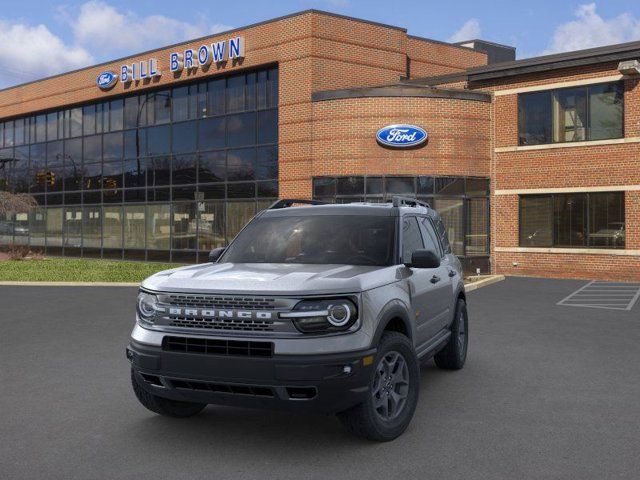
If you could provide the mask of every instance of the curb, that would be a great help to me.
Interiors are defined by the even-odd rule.
[[[465,291],[470,292],[489,285],[505,280],[505,275],[493,275],[479,281],[471,283],[465,286]]]
[[[140,283],[116,282],[53,282],[23,281],[0,281],[0,286],[41,286],[80,287],[139,287]]]

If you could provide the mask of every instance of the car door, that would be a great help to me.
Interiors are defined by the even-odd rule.
[[[440,309],[437,305],[441,303],[437,297],[442,292],[434,278],[437,269],[430,269],[409,267],[411,272],[406,279],[410,293],[412,313],[415,319],[417,343],[419,346],[430,340],[437,330],[437,325]],[[424,240],[418,222],[418,216],[404,216],[402,220],[402,244],[401,259],[404,264],[410,264],[412,255],[415,250],[424,249]]]
[[[455,270],[451,267],[448,256],[445,252],[443,247],[438,239],[433,221],[428,217],[420,217],[419,221],[425,244],[425,248],[435,251],[441,257],[441,265],[435,270],[435,274],[438,279],[435,285],[435,289],[438,293],[434,309],[438,311],[434,322],[436,332],[448,326],[451,320],[451,305],[453,293],[453,284],[452,280],[455,275]]]

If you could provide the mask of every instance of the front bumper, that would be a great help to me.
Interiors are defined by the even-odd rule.
[[[131,361],[134,374],[142,388],[155,395],[174,400],[255,408],[265,408],[328,413],[340,412],[360,403],[366,398],[376,349],[340,354],[306,355],[274,355],[268,358],[176,352],[163,350],[161,346],[147,345],[132,340],[127,349],[127,358]]]

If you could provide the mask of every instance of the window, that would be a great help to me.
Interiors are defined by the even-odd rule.
[[[610,83],[522,94],[518,95],[519,137],[519,145],[530,145],[621,138],[623,134],[623,84],[620,82]]]
[[[624,192],[614,192],[610,193],[584,193],[520,196],[520,246],[527,247],[592,248],[625,248]]]
[[[290,263],[313,264],[378,265],[390,265],[394,258],[395,218],[386,216],[346,216],[313,215],[309,216],[263,217],[255,219],[237,237],[235,241],[224,254],[222,261],[236,263]],[[422,243],[415,217],[406,219],[412,222],[413,232]],[[342,235],[334,235],[337,230]]]
[[[423,240],[419,228],[416,217],[407,217],[403,219],[402,240],[402,262],[406,264],[411,263],[413,251],[424,248]]]
[[[427,217],[421,217],[419,221],[421,227],[423,239],[425,244],[425,249],[430,250],[436,253],[437,255],[442,256],[442,251],[440,247],[438,239],[431,222]]]
[[[488,231],[489,223],[489,201],[485,198],[472,198],[467,200],[467,210],[466,214],[467,224],[465,241],[467,254],[475,254],[477,255],[489,253]]]
[[[452,199],[436,198],[434,207],[440,214],[447,233],[452,250],[455,255],[461,256],[465,253],[464,244],[464,199]]]

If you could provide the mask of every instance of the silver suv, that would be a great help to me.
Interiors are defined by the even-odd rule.
[[[464,367],[467,352],[468,322],[461,265],[451,250],[441,218],[428,205],[409,198],[394,197],[392,203],[331,205],[302,200],[280,200],[249,222],[228,247],[211,251],[210,263],[178,268],[153,275],[142,283],[137,302],[136,323],[127,349],[134,392],[143,406],[158,414],[179,417],[193,416],[210,404],[335,413],[351,432],[371,440],[388,441],[398,437],[409,425],[419,396],[420,362],[433,357],[440,368],[454,370]]]

